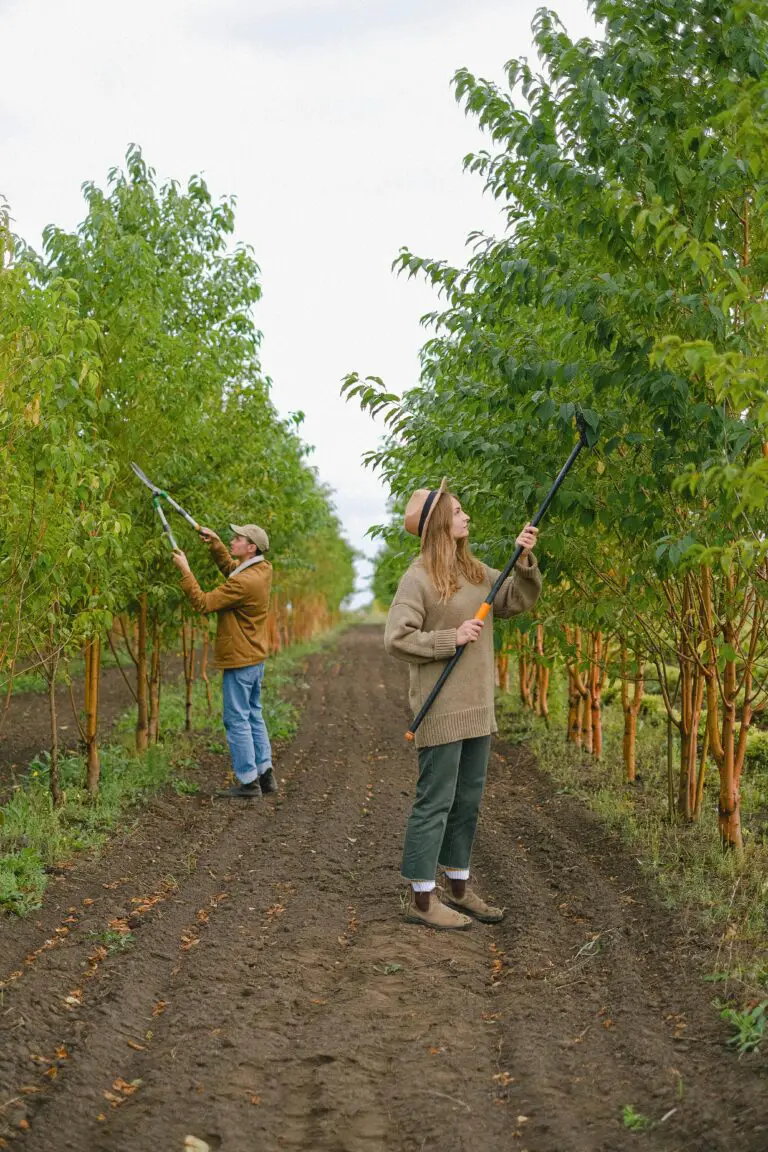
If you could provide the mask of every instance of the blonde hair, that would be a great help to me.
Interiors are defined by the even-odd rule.
[[[459,589],[461,575],[471,584],[481,584],[485,578],[484,566],[472,555],[466,538],[455,539],[452,530],[453,510],[452,501],[458,498],[446,490],[438,498],[431,516],[422,546],[421,560],[438,594],[441,603],[447,602]]]

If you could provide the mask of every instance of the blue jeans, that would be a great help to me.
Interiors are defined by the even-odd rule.
[[[223,670],[223,719],[234,773],[241,783],[250,783],[273,766],[270,740],[263,716],[261,700],[261,687],[264,674],[264,662],[250,666]]]

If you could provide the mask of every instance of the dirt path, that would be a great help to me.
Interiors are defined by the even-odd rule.
[[[298,736],[279,761],[284,797],[248,806],[196,797],[158,799],[98,863],[83,864],[54,883],[39,918],[0,925],[0,971],[6,980],[0,1008],[0,1133],[11,1147],[38,1152],[181,1152],[188,1133],[225,1152],[273,1152],[292,1148],[318,1152],[600,1152],[638,1147],[673,1152],[762,1152],[768,1145],[768,1101],[762,1057],[738,1061],[724,1049],[722,1029],[697,965],[708,944],[687,935],[654,901],[634,863],[570,797],[556,796],[526,754],[496,746],[476,858],[478,884],[509,908],[505,924],[451,937],[408,926],[398,916],[398,851],[414,779],[414,759],[401,738],[407,718],[403,669],[382,656],[380,630],[360,627],[344,635],[336,652],[315,659],[313,684]],[[128,918],[134,945],[109,956],[95,935]],[[664,1124],[642,1135],[629,1132],[620,1121],[626,1103]],[[222,758],[207,756],[199,777],[213,788],[226,770]]]

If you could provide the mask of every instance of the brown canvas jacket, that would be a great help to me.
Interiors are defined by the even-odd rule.
[[[268,656],[268,639],[267,616],[272,577],[272,565],[264,558],[234,576],[229,576],[239,565],[221,541],[212,541],[211,551],[216,564],[228,579],[212,592],[203,592],[193,574],[185,575],[182,580],[182,588],[194,608],[201,613],[217,613],[217,630],[214,653],[216,667],[220,669],[247,667],[262,661]]]

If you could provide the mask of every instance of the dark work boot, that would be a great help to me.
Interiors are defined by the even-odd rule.
[[[228,798],[248,798],[253,799],[261,797],[261,790],[258,779],[248,783],[243,783],[238,781],[230,787],[216,793],[217,797]]]
[[[258,778],[258,782],[260,786],[261,793],[265,795],[278,793],[278,785],[272,768],[270,768]]]

